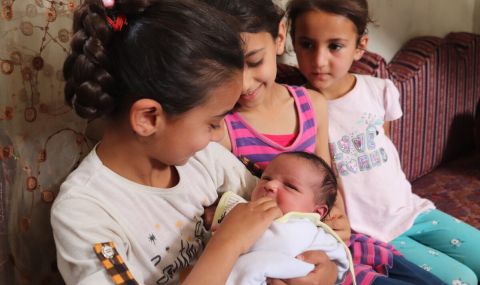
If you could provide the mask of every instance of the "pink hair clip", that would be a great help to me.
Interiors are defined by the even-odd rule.
[[[114,1],[115,0],[102,0],[103,4],[105,8],[109,9],[113,8],[114,4],[115,4]]]

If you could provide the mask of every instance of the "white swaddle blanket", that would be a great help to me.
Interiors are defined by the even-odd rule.
[[[272,223],[270,227],[248,252],[240,256],[234,266],[225,285],[255,285],[266,284],[267,277],[271,278],[286,279],[301,277],[305,276],[314,269],[314,265],[294,258],[301,253],[310,250],[322,250],[337,264],[338,275],[336,284],[341,283],[349,269],[353,269],[349,250],[337,235],[326,225],[320,221],[320,215],[313,213],[290,212]],[[226,192],[220,200],[215,213],[213,223],[218,223],[236,204],[245,200],[234,193]]]

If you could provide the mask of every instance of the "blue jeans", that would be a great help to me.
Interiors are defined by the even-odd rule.
[[[406,260],[404,257],[395,255],[394,254],[392,268],[387,272],[389,273],[388,277],[378,277],[373,281],[372,285],[445,285],[445,283],[435,276],[427,271],[424,270],[418,266]]]
[[[411,262],[432,273],[448,284],[477,285],[480,274],[480,231],[469,225],[439,210],[428,210],[417,217],[412,227],[400,236],[390,242],[400,252]]]

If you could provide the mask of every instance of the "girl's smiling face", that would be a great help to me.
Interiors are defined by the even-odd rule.
[[[275,40],[269,32],[249,33],[241,33],[245,46],[245,55],[244,80],[242,94],[238,102],[241,107],[245,108],[257,106],[262,102],[264,95],[270,92],[272,86],[274,85],[277,71],[277,55],[283,53],[285,33],[284,23],[282,22],[279,29],[279,35]]]

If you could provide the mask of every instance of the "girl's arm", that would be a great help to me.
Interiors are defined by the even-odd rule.
[[[226,124],[225,119],[222,123],[223,125],[224,133],[224,137],[219,142],[221,145],[225,147],[228,151],[232,151],[232,148],[230,138]]]
[[[308,92],[315,110],[318,129],[317,128],[316,146],[315,153],[323,159],[331,166],[331,160],[328,143],[328,102],[322,94],[312,90],[308,90]],[[325,223],[335,230],[338,235],[346,242],[350,239],[351,231],[349,222],[346,214],[344,201],[343,198],[343,185],[340,178],[337,177],[339,192],[338,190],[336,200],[329,214],[325,219]]]
[[[308,90],[308,94],[310,98],[314,108],[317,125],[316,145],[315,149],[315,153],[324,160],[331,166],[331,159],[329,150],[328,139],[328,108],[327,101],[323,95],[317,92],[312,90]]]
[[[402,108],[400,102],[400,95],[399,91],[392,81],[388,79],[384,80],[385,85],[384,89],[379,95],[383,96],[383,102],[385,113],[383,126],[385,135],[390,139],[390,131],[391,121],[394,121],[398,119],[403,115]]]
[[[384,131],[386,136],[390,138],[390,121],[385,121],[383,125]]]
[[[348,218],[346,214],[345,206],[343,198],[343,185],[341,181],[340,177],[337,177],[338,185],[337,197],[335,201],[334,205],[329,213],[325,219],[324,222],[331,227],[344,242],[348,244],[350,239],[351,234],[351,230]]]
[[[133,277],[140,276],[141,269],[131,265],[127,259],[127,250],[129,246],[129,239],[117,220],[113,219],[111,215],[105,211],[105,205],[99,205],[90,199],[80,198],[73,195],[70,197],[64,195],[58,197],[52,208],[51,215],[51,223],[55,240],[57,256],[57,264],[61,274],[66,284],[90,284],[107,285],[112,284],[112,280],[107,270],[102,266],[93,249],[95,244],[101,242],[112,242],[117,252],[125,261]],[[143,284],[144,279],[135,279],[138,283]]]
[[[253,202],[238,204],[225,218],[222,222],[222,226],[217,229],[207,245],[203,253],[188,276],[182,284],[185,285],[206,285],[225,284],[234,264],[239,256],[247,251],[253,244],[265,231],[269,227],[273,220],[282,216],[282,212],[271,198],[265,197]],[[211,271],[214,267],[214,272]]]

